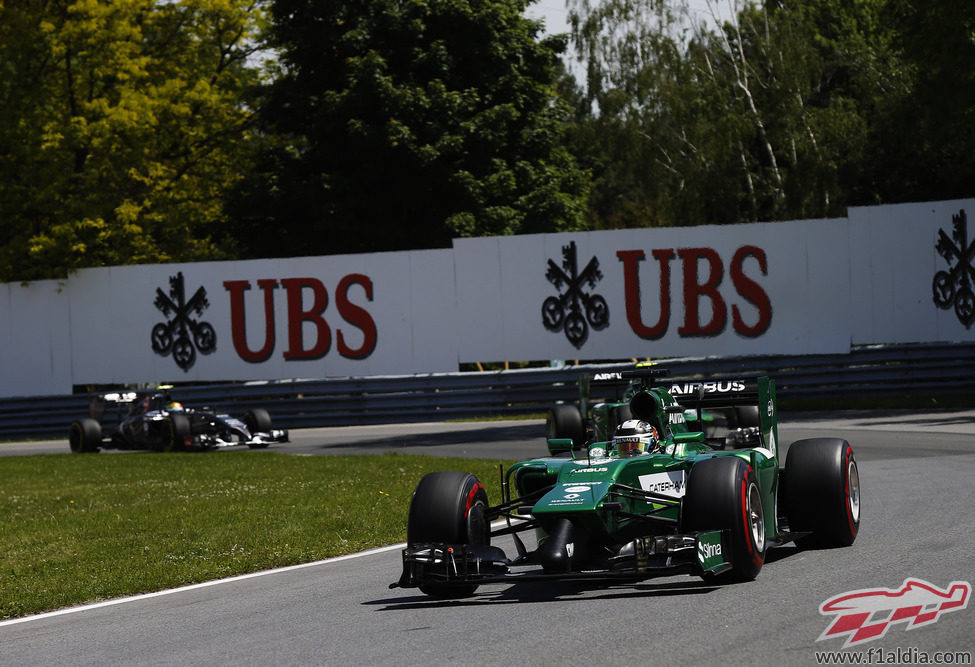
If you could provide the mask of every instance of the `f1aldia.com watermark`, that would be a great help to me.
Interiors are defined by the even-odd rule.
[[[874,647],[869,649],[845,651],[815,651],[816,664],[821,665],[972,665],[972,653],[968,651],[924,651],[914,647],[885,649],[881,647]]]

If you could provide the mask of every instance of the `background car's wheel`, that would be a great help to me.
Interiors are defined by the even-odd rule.
[[[760,419],[757,405],[747,405],[745,406],[737,406],[735,409],[736,420],[738,428],[760,427]]]
[[[270,431],[272,424],[271,418],[267,410],[260,408],[254,408],[246,413],[243,420],[249,431],[253,434],[257,432],[266,432]]]
[[[174,413],[169,415],[168,419],[164,422],[162,427],[163,431],[160,441],[160,451],[166,452],[179,451],[185,451],[185,440],[191,436],[191,425],[187,416],[182,414]]]
[[[584,425],[582,417],[578,409],[571,405],[556,405],[549,409],[546,421],[546,439],[563,439],[570,438],[573,442],[573,448],[584,447],[586,438]],[[552,454],[559,454],[569,452],[565,449],[553,448],[550,445],[549,450]]]
[[[852,447],[846,440],[835,438],[815,438],[794,442],[789,446],[784,473],[784,497],[790,529],[794,531],[812,531],[812,535],[796,541],[801,546],[850,546],[858,534],[860,519],[860,485],[857,465]]]
[[[101,442],[101,427],[98,421],[90,418],[82,418],[72,423],[69,429],[69,444],[72,452],[79,453],[83,453],[98,452]]]
[[[482,484],[471,474],[455,471],[441,471],[427,474],[422,478],[413,495],[409,509],[407,533],[407,541],[409,545],[424,543],[466,544],[488,545],[490,541],[490,528],[485,513],[488,506],[487,494]],[[420,585],[420,590],[430,596],[442,598],[455,598],[471,596],[478,586],[469,584],[437,584]]]
[[[685,531],[731,529],[731,556],[732,570],[721,575],[716,579],[751,580],[758,575],[764,563],[766,544],[764,512],[761,495],[754,472],[749,464],[737,456],[721,456],[699,462],[691,469],[683,504],[683,525]]]

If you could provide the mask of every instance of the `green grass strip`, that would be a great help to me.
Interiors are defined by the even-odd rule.
[[[389,454],[377,456],[297,456],[271,452],[231,451],[206,454],[129,454],[21,456],[0,458],[0,620],[73,605],[169,588],[276,567],[308,562],[404,541],[409,501],[422,475],[437,470],[461,470],[476,474],[487,488],[491,502],[500,501],[498,461]],[[400,572],[391,570],[388,581],[396,580]]]

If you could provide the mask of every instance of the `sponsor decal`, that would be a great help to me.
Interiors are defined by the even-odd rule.
[[[605,458],[605,449],[601,448],[592,448],[588,451],[591,458]]]
[[[643,475],[639,476],[640,487],[646,491],[674,498],[680,498],[684,496],[686,488],[685,479],[685,474],[683,470],[677,470]]]
[[[376,349],[378,337],[377,325],[368,310],[352,300],[352,294],[359,295],[368,302],[373,302],[373,281],[366,275],[353,273],[345,276],[339,281],[333,293],[335,309],[344,323],[337,327],[333,316],[326,319],[325,314],[330,302],[328,289],[320,279],[309,277],[256,280],[257,287],[262,292],[264,333],[263,345],[256,349],[251,347],[247,335],[246,293],[251,289],[251,280],[226,280],[223,285],[229,296],[231,321],[231,341],[238,357],[248,363],[263,363],[271,357],[277,344],[275,316],[275,290],[283,286],[287,308],[287,347],[281,355],[285,361],[304,361],[321,359],[331,351],[334,330],[335,346],[339,355],[347,359],[357,360],[368,358]],[[357,337],[362,339],[358,347],[351,346]],[[311,340],[306,339],[306,333],[313,333]],[[359,334],[351,333],[358,328]]]
[[[838,638],[846,638],[842,648],[875,640],[884,636],[892,625],[903,623],[906,629],[911,630],[936,623],[946,613],[961,611],[967,607],[971,591],[971,583],[957,580],[943,589],[921,579],[907,578],[898,589],[877,588],[849,591],[829,598],[820,605],[820,614],[834,618],[816,641]]]
[[[609,308],[604,296],[585,291],[585,287],[594,288],[603,277],[597,258],[592,257],[580,272],[578,265],[576,243],[573,241],[562,249],[563,259],[561,267],[549,258],[546,279],[560,291],[558,296],[547,297],[542,304],[542,321],[545,328],[554,332],[563,332],[569,342],[576,348],[581,348],[588,338],[590,328],[598,331],[606,328],[609,324]]]
[[[622,381],[622,374],[619,372],[602,372],[593,374],[592,381],[597,382],[601,382]]]
[[[605,467],[588,467],[579,469],[569,470],[570,474],[581,473],[590,473],[607,472],[609,468]]]
[[[620,250],[615,254],[623,266],[625,308],[627,320],[632,331],[643,340],[659,340],[668,334],[671,316],[671,263],[679,257],[682,276],[682,292],[680,296],[684,309],[683,323],[677,327],[677,336],[706,338],[722,335],[730,318],[733,331],[742,336],[756,338],[766,333],[771,325],[773,310],[769,294],[748,274],[756,269],[763,277],[769,275],[766,251],[758,246],[744,245],[737,249],[731,259],[727,271],[735,292],[747,305],[728,302],[719,288],[725,277],[725,262],[717,251],[711,248],[652,249],[651,254],[659,266],[658,292],[659,296],[659,317],[655,323],[649,325],[643,318],[644,299],[640,271],[641,263],[648,258],[644,249]],[[710,319],[702,322],[702,316],[709,312]]]
[[[157,287],[154,305],[168,320],[154,325],[151,331],[151,346],[153,351],[160,356],[166,356],[171,354],[178,367],[186,372],[194,365],[198,351],[202,354],[210,354],[216,350],[216,334],[213,326],[207,322],[194,319],[193,315],[200,316],[209,306],[206,289],[201,286],[187,300],[183,273],[179,272],[170,278],[170,289],[168,295]]]
[[[697,538],[697,557],[699,562],[704,570],[710,570],[724,562],[720,532],[701,533]]]
[[[590,486],[569,486],[564,488],[564,492],[565,490],[567,498],[569,493],[580,493],[585,492],[590,490]]]
[[[609,458],[597,458],[594,456],[587,459],[581,459],[571,462],[575,465],[580,465],[589,467],[591,466],[602,465],[613,460]]]
[[[933,284],[933,301],[937,307],[945,310],[953,308],[958,319],[968,330],[975,321],[975,294],[972,289],[975,282],[975,239],[969,244],[967,230],[967,215],[963,208],[957,215],[952,215],[953,231],[951,238],[939,228],[936,250],[948,263],[948,270],[940,270],[935,273]]]
[[[733,381],[707,382],[702,383],[696,382],[672,385],[668,392],[674,395],[696,395],[700,391],[704,393],[724,393],[741,392],[746,389],[745,381],[741,380],[735,380]]]
[[[668,415],[668,424],[685,424],[685,418],[683,413],[672,413]]]

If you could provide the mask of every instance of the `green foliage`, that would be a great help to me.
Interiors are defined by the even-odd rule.
[[[910,70],[913,85],[909,93],[891,97],[889,113],[890,124],[878,147],[876,161],[891,172],[889,179],[878,179],[880,192],[885,201],[919,201],[971,197],[975,180],[975,13],[975,4],[967,0],[889,0],[884,19],[893,31],[895,45],[903,55],[904,67]]]
[[[5,458],[4,483],[0,493],[0,511],[4,518],[4,530],[0,532],[0,618],[8,618],[86,602],[164,589],[248,572],[322,559],[405,540],[407,514],[412,491],[425,473],[446,468],[474,472],[486,486],[492,502],[499,502],[498,461],[396,455],[299,457],[277,453],[240,451],[199,454],[50,455]],[[389,572],[391,582],[399,573]]]
[[[975,5],[967,0],[772,0],[744,4],[720,26],[700,24],[683,0],[568,0],[575,52],[586,79],[577,83],[562,65],[565,38],[542,38],[537,24],[523,17],[528,0],[329,0],[56,0],[40,3],[0,0],[0,281],[63,277],[74,269],[91,266],[445,247],[453,237],[844,216],[847,206],[970,197],[975,176]],[[273,55],[271,67],[257,64],[262,55]]]
[[[557,40],[537,41],[538,24],[523,18],[524,0],[321,2],[313,0],[275,0],[272,44],[279,50],[283,74],[270,85],[262,115],[267,142],[259,172],[242,184],[234,209],[251,254],[262,253],[269,228],[275,230],[275,242],[284,254],[320,254],[337,252],[442,247],[455,237],[567,230],[580,226],[585,178],[560,140],[566,108],[555,96],[553,86],[561,45]]]
[[[247,63],[264,16],[250,0],[184,0],[161,3],[144,0],[58,0],[50,3],[0,3],[0,244],[0,281],[57,277],[79,267],[169,261],[189,261],[223,256],[210,237],[226,222],[221,198],[247,161],[246,129],[252,112],[244,105],[244,92],[257,82],[258,70]]]
[[[679,2],[609,0],[595,7],[581,0],[573,3],[575,49],[588,64],[586,94],[578,108],[572,144],[582,163],[593,168],[592,218],[596,227],[675,225],[843,216],[847,206],[878,203],[887,165],[876,164],[876,155],[890,139],[890,103],[908,99],[912,72],[900,59],[894,26],[885,18],[886,0],[769,2],[764,5],[749,4],[716,29],[695,24]]]

